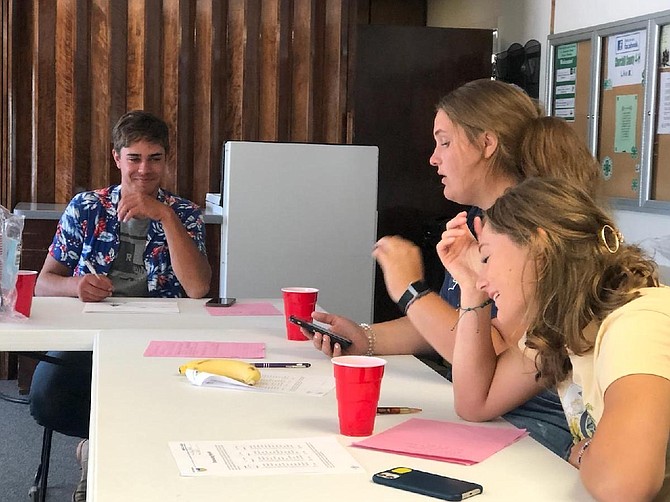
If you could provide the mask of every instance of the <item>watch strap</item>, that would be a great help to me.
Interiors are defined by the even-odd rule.
[[[397,304],[403,314],[407,315],[407,311],[413,302],[429,293],[431,290],[424,280],[420,280],[410,284],[398,301]]]

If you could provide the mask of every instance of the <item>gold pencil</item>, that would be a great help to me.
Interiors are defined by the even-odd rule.
[[[385,415],[386,414],[407,414],[421,412],[422,410],[421,408],[403,407],[377,407],[377,414]]]

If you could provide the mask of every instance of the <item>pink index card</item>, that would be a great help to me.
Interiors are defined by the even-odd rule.
[[[264,303],[262,302],[250,303],[239,302],[229,307],[216,307],[204,306],[209,314],[215,316],[257,316],[280,315],[283,314],[270,303]]]
[[[351,445],[354,446],[466,465],[472,465],[478,463],[521,438],[527,435],[526,430],[512,427],[488,427],[414,418],[406,421],[392,428]]]
[[[265,357],[265,344],[258,342],[219,342],[197,341],[151,341],[144,352],[144,357],[181,357],[204,358],[241,358],[260,359]]]

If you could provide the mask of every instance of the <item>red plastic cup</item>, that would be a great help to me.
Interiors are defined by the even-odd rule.
[[[287,288],[282,288],[287,334],[288,340],[303,341],[308,340],[301,331],[299,326],[289,321],[291,315],[310,321],[312,320],[311,314],[316,309],[317,298],[319,290],[315,288],[297,287],[291,287]]]
[[[36,271],[20,270],[17,275],[16,284],[17,296],[15,306],[15,310],[27,317],[30,317],[32,303],[38,272]]]
[[[331,359],[334,366],[340,433],[347,436],[369,436],[373,432],[382,379],[386,360],[377,357],[359,356],[339,356]]]

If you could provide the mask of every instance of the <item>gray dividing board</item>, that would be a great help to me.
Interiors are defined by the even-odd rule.
[[[280,298],[282,287],[315,287],[319,289],[318,304],[324,310],[346,316],[358,322],[372,321],[375,264],[371,252],[376,239],[377,203],[378,147],[372,146],[304,144],[229,141],[225,145],[224,159],[221,244],[220,295],[241,298]]]

